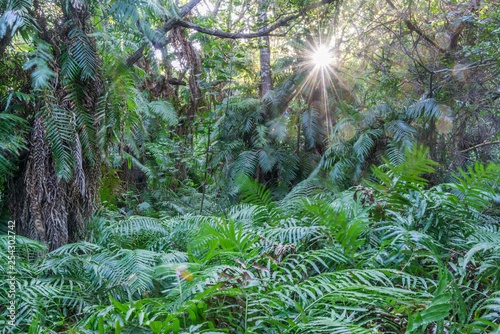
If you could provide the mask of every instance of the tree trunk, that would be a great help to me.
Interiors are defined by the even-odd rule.
[[[270,43],[269,36],[263,36],[259,38],[260,56],[260,73],[261,77],[260,96],[263,97],[272,89],[271,63]],[[264,0],[258,0],[259,10],[259,14],[258,19],[259,27],[258,31],[261,32],[263,31],[267,24],[267,19],[268,1]]]
[[[60,73],[59,78],[47,82],[48,88],[37,91],[36,110],[32,111],[33,122],[28,141],[29,145],[27,158],[21,162],[18,174],[9,181],[10,202],[9,207],[16,222],[17,233],[47,243],[51,251],[69,242],[77,241],[82,238],[86,223],[94,211],[97,198],[100,173],[99,166],[99,154],[92,154],[98,151],[96,145],[96,126],[95,122],[98,98],[103,87],[98,72],[99,61],[94,41],[89,37],[91,25],[87,21],[90,16],[84,3],[75,2],[72,6],[61,7],[62,17],[57,17],[65,24],[49,26],[42,10],[37,11],[37,23],[40,28],[40,38],[50,45],[54,61],[50,65],[55,73]],[[72,56],[72,47],[84,41],[88,57],[91,52],[90,60],[95,60],[95,68],[84,73],[83,67],[77,75],[65,77],[61,71],[63,59]],[[60,172],[61,152],[64,152],[69,172],[65,178]],[[75,30],[83,34],[78,35],[72,34]],[[55,137],[63,138],[56,142]],[[89,71],[94,74],[89,76]]]

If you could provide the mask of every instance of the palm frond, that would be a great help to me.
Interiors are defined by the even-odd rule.
[[[47,43],[39,38],[34,41],[36,47],[35,51],[31,52],[31,59],[26,62],[23,67],[26,71],[27,70],[34,68],[31,74],[32,80],[32,85],[35,90],[39,90],[48,89],[51,87],[53,78],[56,78],[56,74],[52,68],[52,64],[54,60],[52,53],[51,46]]]
[[[322,140],[322,133],[323,129],[321,125],[322,123],[320,114],[317,110],[313,108],[309,108],[302,113],[302,124],[304,132],[306,148],[311,150],[318,143]]]
[[[428,99],[424,99],[417,102],[409,107],[406,112],[412,119],[423,118],[428,120],[435,119],[441,116],[442,114],[440,109],[436,102],[432,97]]]
[[[10,34],[10,37],[13,37],[18,31],[22,33],[26,30],[31,29],[35,29],[36,25],[35,21],[31,15],[30,10],[33,4],[31,0],[11,0],[7,1],[2,1],[2,14],[0,17],[0,39],[4,38],[6,34]]]
[[[0,175],[5,175],[10,173],[14,167],[11,157],[17,155],[25,146],[25,140],[21,135],[26,132],[26,121],[23,119],[12,114],[6,113],[0,113]],[[17,135],[12,129],[18,129],[20,130]]]
[[[55,162],[57,176],[61,179],[68,181],[73,177],[75,162],[75,158],[73,154],[73,144],[75,141],[75,122],[72,112],[63,109],[55,104],[47,104],[42,110],[42,120],[45,126],[46,132],[46,136],[50,144]]]

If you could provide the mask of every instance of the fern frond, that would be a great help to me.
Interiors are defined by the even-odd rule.
[[[319,239],[324,237],[326,232],[324,227],[315,225],[300,226],[297,221],[293,220],[287,220],[283,225],[273,228],[269,228],[264,232],[267,237],[271,239],[275,240],[279,243],[284,244],[300,244],[308,245],[312,244]]]
[[[277,163],[278,162],[278,158],[277,153],[272,147],[267,146],[260,149],[258,150],[259,164],[259,165],[263,172],[268,173],[272,172],[272,171]]]
[[[129,248],[140,248],[149,249],[161,240],[164,248],[169,246],[168,240],[170,236],[170,232],[168,228],[161,224],[159,220],[153,218],[138,216],[131,216],[119,222],[107,225],[106,227],[102,229],[98,236],[101,243],[110,242],[110,241],[120,247]]]
[[[173,126],[177,125],[178,121],[176,112],[173,106],[170,102],[166,101],[162,101],[158,100],[159,101],[153,101],[148,104],[148,106],[151,112],[156,115],[163,119],[168,125]]]
[[[495,164],[491,163],[486,166],[476,161],[473,167],[469,166],[466,171],[460,168],[458,172],[453,174],[456,182],[448,184],[452,191],[458,201],[465,202],[469,206],[480,212],[486,209],[490,204],[495,196],[495,192],[493,186],[498,182],[500,173],[500,166]]]
[[[400,190],[402,194],[407,189],[418,189],[426,185],[428,181],[427,179],[422,177],[421,175],[434,172],[434,167],[438,164],[428,158],[428,149],[421,147],[417,147],[412,151],[407,150],[405,162],[397,166],[396,166],[386,159],[384,158],[385,165],[378,167],[372,167],[372,171],[375,177],[377,177],[383,185],[389,189]]]
[[[294,186],[290,192],[280,201],[280,206],[286,210],[294,210],[297,206],[297,202],[302,202],[304,197],[314,197],[314,195],[319,194],[328,189],[328,188],[324,181],[319,179],[314,178],[310,178],[301,182]]]
[[[472,328],[476,328],[482,331],[487,332],[496,333],[500,328],[500,292],[498,291],[491,294],[488,299],[485,300],[479,308],[477,313],[480,314],[476,318],[474,322],[471,326]]]
[[[235,161],[231,167],[233,178],[237,178],[240,173],[249,176],[254,176],[258,166],[259,162],[258,152],[254,151],[245,151],[240,153],[238,157]]]
[[[286,333],[316,333],[346,334],[370,334],[374,333],[374,331],[351,323],[352,319],[340,319],[335,316],[331,318],[329,317],[315,317],[315,319],[311,321],[306,323],[300,324],[286,331]]]

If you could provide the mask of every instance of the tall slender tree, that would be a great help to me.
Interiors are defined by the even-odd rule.
[[[270,40],[268,35],[265,35],[259,38],[260,68],[260,74],[261,80],[260,91],[261,97],[265,96],[272,88],[271,61]],[[258,32],[262,32],[264,30],[267,23],[268,17],[267,13],[268,11],[269,2],[265,0],[258,0],[259,12],[258,20],[259,26]]]

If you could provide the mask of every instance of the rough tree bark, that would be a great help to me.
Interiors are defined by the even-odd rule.
[[[261,98],[265,96],[272,88],[271,65],[270,40],[268,35],[264,35],[259,38],[260,58],[260,74],[261,78],[260,93]],[[267,15],[268,5],[268,0],[258,0],[259,12],[258,21],[259,27],[258,32],[261,33],[264,31],[267,24],[268,19]]]
[[[96,67],[93,78],[79,77],[74,79],[80,90],[81,96],[75,98],[63,79],[50,81],[51,88],[37,93],[36,106],[32,112],[33,122],[29,138],[27,158],[21,163],[18,174],[9,181],[10,202],[9,207],[16,222],[17,233],[47,243],[51,251],[67,243],[81,239],[87,220],[94,211],[98,192],[99,168],[99,155],[95,154],[93,162],[82,151],[82,137],[88,135],[88,130],[77,126],[77,118],[84,114],[95,119],[98,98],[102,89],[102,84]],[[71,36],[70,31],[76,28],[86,35],[96,57],[97,53],[94,41],[88,36],[91,32],[91,25],[88,21],[90,16],[84,3],[76,3],[71,7],[60,8],[63,14],[60,18],[62,23],[58,30],[57,25],[49,26],[42,9],[37,9],[35,18],[40,29],[39,37],[51,46],[54,60],[53,69],[59,73],[61,68],[61,55],[75,43],[75,39],[83,36]],[[48,129],[48,121],[56,105],[63,117],[71,121],[61,124],[72,132],[72,142],[63,143],[71,148],[72,177],[65,180],[57,175],[53,144],[47,134],[55,129]],[[98,151],[95,146],[88,151]]]

